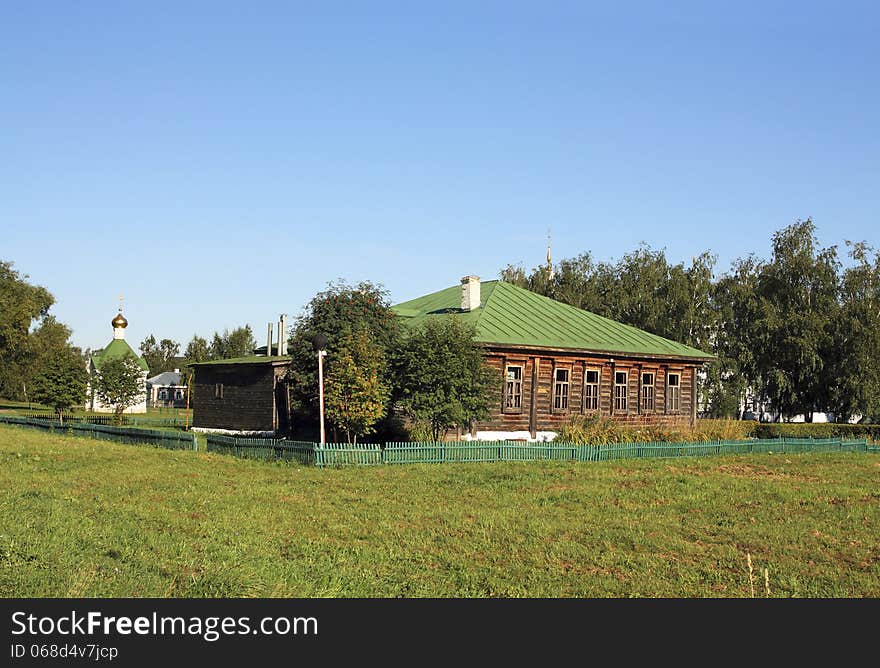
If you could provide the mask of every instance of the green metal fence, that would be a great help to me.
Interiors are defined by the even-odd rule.
[[[393,464],[434,463],[471,463],[505,461],[576,460],[578,448],[569,444],[547,443],[543,444],[506,441],[469,441],[467,442],[410,443],[387,443],[382,451],[382,463]]]
[[[53,433],[93,438],[128,444],[147,444],[168,449],[197,451],[197,445],[194,433],[147,429],[131,427],[103,425],[85,422],[61,422],[47,418],[38,418],[9,415],[0,415],[0,423],[36,428]]]
[[[316,464],[315,449],[315,444],[311,442],[292,441],[279,439],[243,438],[209,433],[206,436],[207,451],[250,459],[295,461],[307,465],[312,465]]]
[[[366,444],[327,443],[323,444],[315,444],[315,464],[320,467],[351,465],[376,465],[384,463],[382,447],[378,444]]]
[[[164,417],[152,415],[140,415],[122,414],[121,421],[123,426],[141,426],[184,427],[189,421],[184,417],[173,416],[169,417]],[[111,426],[119,426],[115,424],[116,416],[111,414],[78,414],[76,415],[64,415],[64,422],[97,424]],[[54,420],[55,414],[48,412],[33,411],[16,414],[21,417],[43,420],[47,419]]]
[[[389,464],[515,462],[561,460],[586,462],[644,458],[674,458],[730,454],[771,453],[864,452],[880,454],[880,446],[868,444],[867,439],[828,438],[824,439],[790,438],[680,443],[654,442],[599,445],[579,445],[553,442],[535,443],[508,441],[416,442],[393,442],[378,444],[318,443],[281,439],[246,438],[208,433],[206,437],[208,451],[243,458],[294,462],[322,467]],[[31,427],[55,433],[74,435],[131,444],[148,444],[171,449],[198,450],[194,433],[157,430],[69,421],[63,423],[46,417],[24,417],[16,415],[0,415],[0,423]]]
[[[273,439],[253,439],[208,434],[207,439],[208,451],[250,458],[272,460],[292,459],[304,464],[313,464],[319,467],[354,465],[441,463],[473,463],[507,461],[514,462],[554,460],[592,462],[642,458],[674,458],[730,454],[826,452],[879,452],[880,448],[869,445],[866,439],[849,440],[837,438],[819,439],[775,439],[681,443],[653,442],[599,445],[580,445],[551,442],[545,443],[528,443],[507,441],[425,442],[395,442],[380,444],[321,444]]]

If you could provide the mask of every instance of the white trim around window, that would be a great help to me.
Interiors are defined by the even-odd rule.
[[[601,374],[601,368],[595,367],[588,367],[584,369],[583,390],[583,412],[586,413],[598,412],[600,405]]]
[[[522,413],[522,394],[524,370],[524,364],[505,364],[505,377],[503,407],[504,412],[509,413]]]
[[[642,371],[640,374],[640,411],[643,413],[653,413],[656,405],[655,398],[656,391],[655,387],[656,381],[656,371]]]
[[[666,413],[679,413],[681,405],[681,371],[675,371],[673,372],[667,372],[666,379]]]
[[[628,412],[628,371],[623,371],[615,370],[614,374],[613,397],[612,397],[614,413],[624,413]]]
[[[553,371],[553,384],[552,407],[552,412],[565,412],[569,410],[571,370],[567,367],[555,367]]]

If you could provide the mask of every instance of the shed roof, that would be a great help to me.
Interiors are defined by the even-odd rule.
[[[715,359],[714,355],[554,300],[505,282],[496,280],[481,283],[481,307],[468,312],[461,309],[461,286],[454,286],[394,306],[393,310],[410,326],[415,326],[432,318],[455,316],[476,327],[476,341],[487,344],[542,349],[570,349],[579,351],[691,359],[705,361]]]
[[[291,356],[260,356],[254,355],[244,357],[224,359],[213,360],[202,362],[193,362],[187,366],[229,365],[258,364],[271,364],[276,365],[290,362]]]

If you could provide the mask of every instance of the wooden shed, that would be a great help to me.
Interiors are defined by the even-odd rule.
[[[191,402],[193,410],[193,428],[198,430],[243,433],[262,433],[287,434],[290,429],[290,405],[287,381],[287,373],[290,356],[252,356],[191,364],[193,375]]]

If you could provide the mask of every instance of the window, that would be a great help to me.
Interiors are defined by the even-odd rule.
[[[223,385],[222,383],[219,383],[215,384],[215,399],[223,399]]]
[[[654,410],[655,404],[655,398],[654,394],[655,390],[654,383],[656,374],[652,373],[642,373],[641,378],[642,383],[641,392],[641,410],[644,412],[650,412]]]
[[[667,391],[666,404],[668,412],[676,412],[680,410],[680,373],[669,373],[667,377]]]
[[[177,400],[183,399],[183,390],[179,389],[175,389],[175,397],[173,397]]]
[[[593,411],[598,410],[599,404],[599,386],[600,374],[599,370],[591,369],[586,369],[584,376],[584,411]]]
[[[158,394],[158,398],[161,400],[165,400],[168,398],[167,391],[166,389],[161,389]]]
[[[509,365],[506,368],[504,404],[505,410],[511,412],[520,412],[522,409],[522,384],[523,366]]]
[[[614,399],[614,407],[615,411],[627,411],[628,374],[627,372],[615,372]]]
[[[562,411],[568,410],[569,390],[569,369],[555,369],[554,374],[554,397],[553,410]]]

